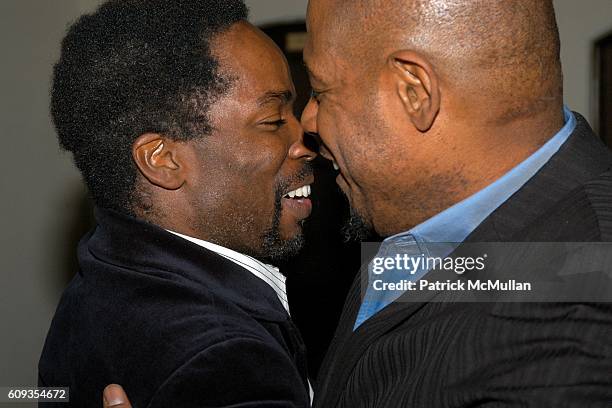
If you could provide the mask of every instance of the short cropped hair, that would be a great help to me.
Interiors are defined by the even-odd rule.
[[[148,132],[159,133],[176,140],[192,140],[210,134],[212,129],[207,114],[211,104],[228,90],[231,80],[218,72],[218,62],[211,53],[210,44],[214,37],[238,22],[248,18],[248,10],[242,0],[110,0],[101,5],[94,13],[82,16],[70,28],[62,43],[61,56],[55,66],[51,94],[51,113],[61,148],[71,152],[96,205],[132,215],[137,196],[135,192],[138,171],[131,155],[131,146],[137,137]]]

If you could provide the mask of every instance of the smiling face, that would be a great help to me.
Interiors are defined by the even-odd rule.
[[[189,222],[193,235],[260,258],[277,258],[297,252],[302,240],[302,224],[311,212],[310,191],[309,185],[315,181],[309,164],[316,154],[304,146],[302,127],[291,111],[295,92],[286,60],[275,44],[260,31],[246,22],[239,22],[215,40],[212,51],[219,60],[219,72],[232,81],[229,91],[211,105],[209,116],[213,129],[212,134],[189,144],[192,148],[186,149],[189,155],[187,175],[183,188],[192,209]]]
[[[352,62],[350,57],[344,54],[343,40],[336,33],[329,3],[322,1],[310,1],[308,12],[308,37],[304,53],[304,59],[307,66],[314,94],[303,112],[302,121],[305,131],[319,134],[323,144],[319,153],[334,162],[339,171],[336,181],[349,200],[353,212],[367,228],[373,229],[381,235],[389,235],[403,229],[407,218],[398,205],[402,200],[399,178],[405,178],[406,162],[402,157],[405,152],[406,142],[416,132],[400,119],[405,117],[401,104],[389,95],[390,90],[380,83],[376,61],[366,66],[362,61]],[[404,140],[399,140],[399,134],[404,134]]]
[[[381,236],[388,236],[408,230],[491,184],[528,157],[562,126],[562,92],[554,11],[550,2],[538,2],[538,7],[518,7],[519,2],[373,0],[354,2],[347,0],[309,0],[307,20],[308,34],[304,54],[314,93],[302,116],[304,131],[319,134],[323,143],[321,155],[336,162],[340,172],[336,181],[347,196],[354,211]]]
[[[447,207],[457,199],[452,189],[461,189],[461,167],[457,163],[452,139],[445,140],[442,134],[445,119],[440,117],[439,80],[428,61],[416,53],[401,49],[401,35],[368,27],[368,42],[359,37],[359,32],[346,28],[356,23],[343,15],[342,2],[310,0],[307,19],[308,33],[304,56],[313,89],[313,96],[302,114],[302,124],[306,132],[317,133],[323,142],[320,152],[322,156],[334,161],[339,172],[336,181],[349,200],[354,217],[348,229],[369,229],[381,236],[390,236],[409,229]],[[356,237],[363,237],[364,233],[356,233]]]
[[[315,54],[310,40],[304,52],[313,93],[302,115],[302,123],[306,131],[318,134],[323,142],[320,152],[324,157],[334,162],[334,167],[338,172],[336,182],[348,198],[353,216],[351,222],[357,225],[355,233],[357,237],[361,236],[360,226],[370,230],[373,226],[371,203],[368,197],[369,190],[374,194],[369,185],[376,183],[376,178],[381,175],[376,170],[376,153],[368,142],[372,136],[371,132],[376,123],[370,122],[372,115],[367,110],[367,105],[363,95],[355,92],[350,75],[351,71],[342,66],[342,60],[333,58],[329,55]]]

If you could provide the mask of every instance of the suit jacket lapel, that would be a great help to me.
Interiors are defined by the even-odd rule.
[[[568,140],[543,168],[524,186],[484,221],[468,238],[465,242],[493,242],[508,241],[544,213],[569,192],[595,176],[609,169],[612,161],[612,154],[594,134],[583,117],[575,113],[578,122],[577,127]],[[349,377],[360,358],[370,345],[404,321],[427,306],[426,299],[422,302],[406,301],[401,298],[386,307],[359,327],[355,333],[352,329],[361,303],[360,273],[355,279],[346,301],[340,323],[322,366],[318,388],[315,394],[315,406],[324,407],[335,407]],[[431,292],[430,297],[435,296],[436,292]],[[406,292],[402,297],[412,295]]]
[[[407,299],[413,293],[405,293],[396,301],[390,304],[362,324],[357,330],[353,332],[354,325],[361,302],[361,277],[368,274],[364,271],[365,265],[355,279],[346,301],[339,325],[320,371],[320,375],[315,392],[315,406],[322,407],[332,407],[336,406],[340,394],[339,390],[343,390],[347,380],[360,358],[370,345],[382,336],[389,332],[396,326],[416,313],[427,304],[427,300],[434,296],[437,292],[429,292],[422,301]]]
[[[91,254],[107,263],[128,268],[136,266],[144,273],[150,274],[163,279],[176,280],[187,280],[198,285],[203,285],[230,300],[256,319],[274,322],[281,322],[287,319],[287,314],[273,289],[265,282],[240,266],[218,254],[141,220],[106,209],[96,208],[97,225],[94,231],[82,240],[79,249],[85,259]]]

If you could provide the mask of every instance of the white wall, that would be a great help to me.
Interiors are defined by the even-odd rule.
[[[48,91],[52,65],[58,55],[60,42],[67,24],[80,14],[95,8],[99,0],[0,0],[0,41],[3,59],[0,69],[0,117],[2,140],[0,160],[0,212],[1,216],[0,243],[2,282],[0,288],[0,386],[36,384],[36,364],[49,323],[62,288],[68,278],[67,261],[74,253],[74,219],[79,215],[84,194],[79,175],[73,168],[69,157],[59,152],[48,114]],[[566,101],[574,110],[589,113],[590,41],[612,27],[612,0],[555,0],[563,44],[563,57],[565,64]],[[293,20],[304,15],[307,0],[247,0],[254,22],[260,24],[280,19]]]
[[[250,20],[256,24],[263,24],[275,21],[290,21],[296,19],[303,19],[306,13],[307,0],[244,0],[250,10]],[[99,0],[73,0],[82,11],[86,12],[95,8],[97,4],[101,4]]]
[[[68,24],[83,13],[91,11],[99,4],[100,0],[0,0],[0,41],[3,59],[0,69],[0,119],[3,145],[0,149],[0,214],[2,221],[0,231],[0,252],[2,280],[0,287],[0,386],[25,385],[36,385],[36,368],[43,341],[60,294],[70,275],[70,260],[74,257],[75,233],[75,217],[80,216],[85,193],[78,173],[73,167],[69,155],[60,152],[48,114],[50,77],[53,64],[58,57],[60,43]],[[258,24],[279,20],[293,20],[305,14],[306,2],[301,0],[248,0],[253,22]]]
[[[245,0],[246,4],[249,6],[251,21],[256,24],[263,24],[276,21],[290,21],[298,19],[304,19],[306,14],[307,0]]]
[[[0,68],[0,117],[2,140],[0,163],[0,216],[2,220],[0,231],[0,244],[2,280],[0,287],[0,386],[25,385],[36,384],[36,365],[44,337],[60,291],[65,281],[66,271],[61,269],[65,261],[65,242],[70,233],[70,214],[75,212],[83,192],[78,174],[73,168],[67,156],[60,154],[48,114],[48,90],[52,63],[56,59],[66,23],[78,15],[77,4],[68,0],[56,1],[2,0],[0,4],[0,42],[2,61]]]
[[[593,70],[592,61],[592,42],[601,36],[612,31],[612,0],[554,0],[561,40],[561,56],[563,64],[565,97],[566,102],[570,108],[581,113],[592,121],[595,117],[591,100],[591,79]]]

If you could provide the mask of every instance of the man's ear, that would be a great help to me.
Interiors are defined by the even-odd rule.
[[[140,136],[136,139],[132,146],[132,156],[138,168],[144,177],[151,183],[159,187],[169,190],[175,190],[181,187],[185,181],[184,168],[180,165],[178,143],[161,135],[152,133],[148,133]]]
[[[388,63],[396,76],[397,91],[404,107],[406,113],[414,125],[419,131],[424,132],[430,129],[434,122],[440,107],[440,91],[438,78],[432,66],[423,56],[416,52],[408,50],[401,50],[393,53],[388,59]]]

